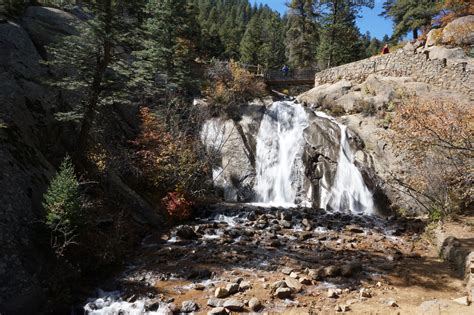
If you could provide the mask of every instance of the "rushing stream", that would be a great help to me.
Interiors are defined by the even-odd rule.
[[[312,186],[306,175],[303,157],[307,143],[304,130],[310,126],[309,109],[291,101],[280,101],[272,104],[265,112],[261,121],[256,139],[255,182],[253,189],[257,205],[240,205],[252,209],[262,208],[257,211],[252,210],[228,212],[217,213],[201,220],[205,227],[199,229],[191,229],[194,249],[200,243],[201,249],[189,252],[197,255],[201,251],[213,250],[207,243],[219,242],[230,235],[229,246],[237,246],[244,244],[245,248],[252,248],[251,241],[260,238],[259,243],[280,249],[266,252],[265,247],[257,249],[259,254],[251,256],[247,268],[263,268],[274,260],[281,261],[278,255],[285,255],[285,246],[297,240],[306,240],[306,244],[318,245],[318,234],[338,233],[349,223],[356,223],[372,231],[381,230],[377,216],[372,216],[374,205],[371,193],[364,183],[361,173],[354,164],[354,159],[347,135],[347,127],[339,123],[333,118],[321,112],[314,112],[318,117],[329,120],[340,128],[340,135],[339,150],[335,177],[330,181],[323,176],[319,194],[319,206],[329,211],[313,213],[312,223],[308,222],[309,211],[304,220],[302,215],[307,209],[303,206],[312,206]],[[172,314],[175,310],[163,301],[148,297],[135,300],[118,291],[106,292],[101,291],[96,298],[89,299],[84,308],[86,314],[104,315],[113,314]],[[217,151],[221,150],[227,140],[224,126],[212,120],[205,125],[202,141]],[[176,250],[187,244],[176,230],[169,238],[159,252],[172,247]],[[268,229],[272,229],[272,224],[279,225],[272,230],[281,234],[270,239],[266,239]],[[214,179],[218,178],[224,168],[215,168]],[[155,248],[158,244],[147,245],[144,239],[143,248]],[[246,231],[249,225],[254,225],[255,230]],[[267,206],[282,207],[276,211]],[[359,233],[365,233],[364,229],[354,229]],[[285,214],[285,211],[294,211],[294,214]],[[264,220],[257,219],[257,212],[259,218],[268,217]],[[176,256],[184,259],[188,253],[183,256]],[[241,266],[245,267],[245,259]],[[285,229],[292,233],[286,234]],[[342,213],[348,211],[354,214]],[[264,252],[268,254],[262,258]]]

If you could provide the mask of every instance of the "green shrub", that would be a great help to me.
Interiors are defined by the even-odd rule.
[[[76,237],[77,229],[79,227],[81,218],[81,197],[79,189],[79,183],[74,170],[70,157],[66,156],[60,167],[59,172],[55,175],[50,184],[47,191],[44,196],[43,206],[46,212],[45,222],[47,226],[51,231],[51,245],[58,255],[62,255],[65,249],[68,245],[73,244]]]

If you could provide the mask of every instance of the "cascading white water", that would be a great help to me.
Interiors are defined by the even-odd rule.
[[[349,210],[357,213],[372,214],[374,211],[374,205],[372,195],[363,180],[361,173],[354,163],[354,157],[347,138],[347,127],[339,123],[333,118],[321,112],[316,112],[318,116],[328,119],[338,124],[341,130],[339,156],[336,173],[333,184],[330,188],[330,190],[326,190],[323,185],[321,192],[320,204],[321,208],[337,210]]]
[[[304,193],[305,170],[302,158],[305,143],[304,131],[309,125],[308,116],[304,108],[299,104],[287,101],[281,101],[273,104],[266,112],[262,120],[257,138],[256,167],[256,182],[254,188],[257,202],[269,205],[286,207],[295,206],[298,192],[302,203],[311,204],[311,186],[307,187],[308,192]],[[315,112],[318,116],[330,120],[338,125],[341,131],[338,164],[333,184],[329,186],[326,177],[321,178],[320,199],[320,207],[329,210],[347,210],[357,213],[372,214],[374,210],[374,205],[371,193],[365,184],[360,172],[353,162],[354,158],[347,137],[347,127],[339,123],[333,118],[321,112]]]
[[[263,117],[257,137],[256,160],[256,182],[254,188],[256,195],[257,202],[276,206],[294,206],[297,192],[302,187],[304,175],[304,166],[302,160],[304,145],[303,131],[308,125],[308,118],[307,114],[302,106],[293,102],[286,101],[274,102],[267,110]]]

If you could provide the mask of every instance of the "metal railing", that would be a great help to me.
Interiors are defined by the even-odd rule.
[[[264,76],[265,81],[273,82],[297,81],[313,81],[315,77],[315,74],[320,70],[316,69],[290,69],[287,73],[283,71],[279,70],[269,70],[265,71]]]

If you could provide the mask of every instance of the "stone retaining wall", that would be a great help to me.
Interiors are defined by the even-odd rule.
[[[469,95],[474,100],[474,80],[472,76],[473,69],[465,62],[459,62],[455,63],[447,62],[446,59],[429,59],[429,52],[415,54],[407,51],[400,49],[395,52],[390,54],[377,56],[336,67],[324,70],[316,74],[315,81],[316,86],[327,83],[334,83],[343,79],[359,83],[365,81],[368,76],[375,73],[383,75],[400,77],[405,76],[413,78],[415,81],[428,83],[446,89],[459,91]]]

